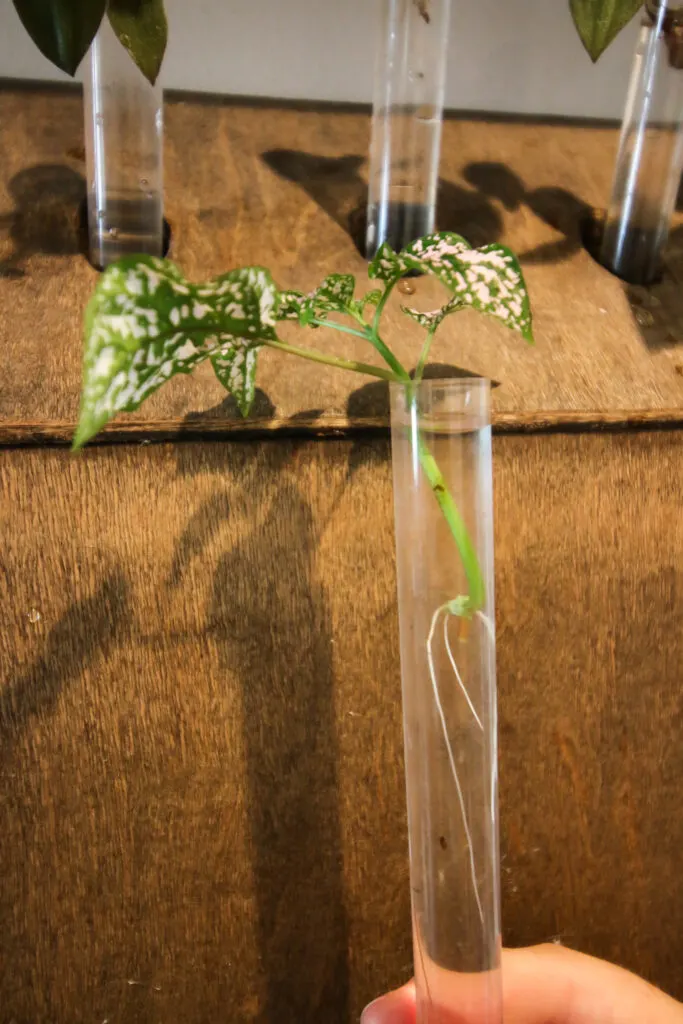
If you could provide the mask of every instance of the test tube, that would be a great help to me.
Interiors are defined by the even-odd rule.
[[[398,251],[410,242],[434,230],[440,158],[450,8],[451,0],[381,0],[381,32],[377,55],[374,102],[371,135],[366,242],[366,253],[370,260],[385,241]]]
[[[87,63],[84,85],[84,103],[88,199],[87,206],[90,261],[101,270],[124,255],[136,254],[163,255],[163,93],[159,83],[152,86],[137,67],[105,18],[92,45]]]
[[[415,974],[418,1024],[502,1024],[500,886],[497,786],[497,729],[490,382],[481,379],[449,379],[390,385],[399,618]],[[423,465],[439,466],[442,493],[451,495],[453,517],[461,523],[461,541],[478,564],[481,577],[479,601],[469,608],[470,582],[461,552]]]
[[[606,220],[600,255],[601,263],[630,284],[649,285],[661,274],[663,249],[667,241],[683,169],[683,4],[662,0],[649,0],[645,7],[628,94],[611,197]]]

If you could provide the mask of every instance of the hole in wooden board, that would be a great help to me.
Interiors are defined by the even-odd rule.
[[[80,203],[79,210],[79,247],[81,252],[91,265],[97,270],[101,272],[105,267],[96,264],[90,257],[89,246],[88,217],[87,198]],[[168,256],[173,239],[172,229],[170,224],[165,217],[163,220],[163,240],[162,257]]]

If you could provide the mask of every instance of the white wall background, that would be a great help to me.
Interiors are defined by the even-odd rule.
[[[172,37],[162,78],[166,87],[229,94],[308,99],[370,101],[373,71],[374,13],[378,0],[166,0]],[[621,116],[637,28],[632,25],[594,68],[579,42],[568,14],[568,0],[453,0],[447,104],[455,109],[615,118]],[[0,3],[0,77],[59,80],[60,76],[38,53],[24,31],[9,0]]]

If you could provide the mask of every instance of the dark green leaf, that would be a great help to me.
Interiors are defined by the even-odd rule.
[[[163,0],[108,0],[108,17],[115,33],[145,77],[151,84],[155,83],[160,71],[166,49],[168,32]]]
[[[204,285],[191,285],[171,262],[150,257],[129,257],[109,267],[103,274],[86,311],[83,390],[79,423],[73,446],[78,448],[92,438],[118,411],[133,411],[166,381],[178,373],[188,373],[207,357],[225,352],[226,360],[215,367],[223,384],[232,389],[228,362],[245,366],[243,375],[234,370],[235,396],[241,408],[247,408],[253,380],[253,359],[238,360],[238,355],[256,350],[262,341],[275,339],[274,323],[279,296],[270,274],[259,267],[239,269]]]
[[[598,60],[602,54],[625,26],[629,23],[643,5],[642,0],[570,0],[570,9],[580,37],[593,62]]]
[[[40,51],[61,70],[73,76],[83,58],[88,51],[105,13],[106,0],[13,0],[14,5],[25,28]]]
[[[521,333],[529,343],[533,341],[530,303],[522,271],[516,256],[505,246],[493,244],[474,250],[460,235],[442,231],[416,241],[397,257],[406,268],[433,274],[448,288],[455,300],[432,316],[443,316],[460,308],[472,308],[497,319],[508,327]]]

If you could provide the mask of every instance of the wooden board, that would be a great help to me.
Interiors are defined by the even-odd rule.
[[[0,988],[2,1021],[207,1024],[218,1019],[290,1024],[352,1024],[366,1000],[409,975],[411,967],[389,457],[385,440],[353,440],[99,447],[78,458],[58,450],[0,451],[0,607]],[[504,918],[508,942],[563,941],[622,962],[683,997],[677,939],[683,929],[680,793],[683,648],[680,627],[683,551],[679,492],[683,435],[662,433],[497,438],[495,448]]]
[[[445,325],[434,359],[498,379],[494,412],[518,423],[572,415],[622,418],[652,412],[679,420],[683,406],[683,301],[681,297],[683,220],[674,232],[665,281],[651,292],[628,290],[592,261],[581,247],[579,225],[587,210],[606,201],[616,141],[614,128],[450,118],[445,125],[439,223],[442,228],[457,229],[479,244],[501,238],[522,254],[535,308],[538,346],[531,350],[501,327],[465,313]],[[367,111],[281,107],[184,97],[168,101],[165,163],[167,212],[173,228],[172,254],[192,279],[200,279],[249,262],[270,264],[281,285],[309,289],[330,271],[351,271],[364,278],[365,266],[348,230],[364,200],[369,123]],[[79,251],[77,207],[84,194],[81,100],[76,92],[5,87],[0,90],[0,423],[5,443],[30,442],[43,423],[42,438],[61,440],[72,431],[79,405],[81,313],[97,277]],[[264,353],[254,422],[265,430],[311,426],[322,432],[369,419],[383,423],[386,417],[360,378],[302,363],[283,365],[280,354]],[[171,383],[134,417],[148,424],[193,422],[229,432],[240,418],[207,367],[192,378]],[[386,336],[403,361],[414,365],[420,335],[397,310],[398,301],[388,315]],[[432,309],[441,297],[435,282],[419,279],[397,300]],[[368,358],[362,343],[318,334],[309,341],[338,352]]]

